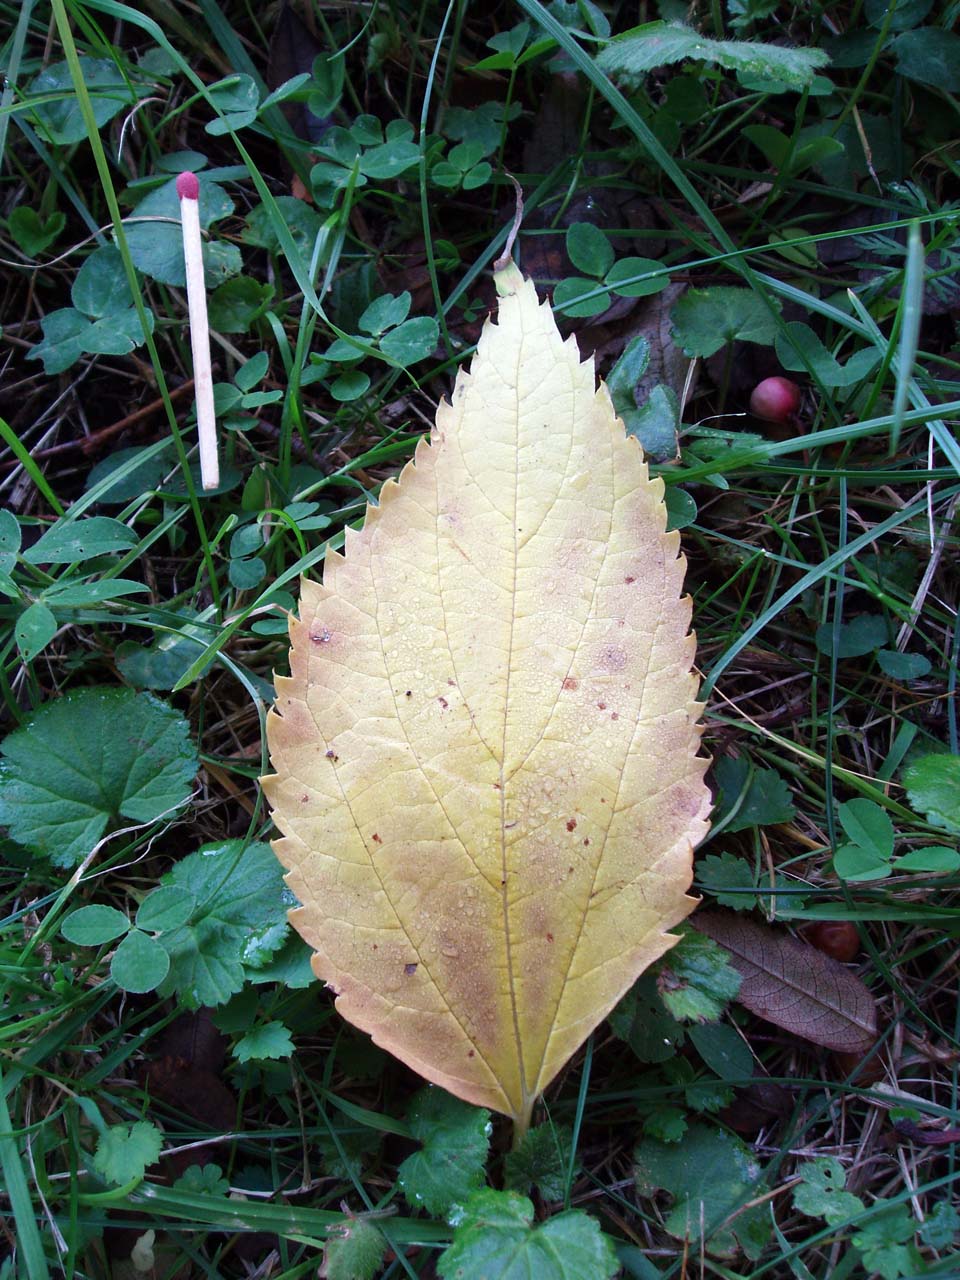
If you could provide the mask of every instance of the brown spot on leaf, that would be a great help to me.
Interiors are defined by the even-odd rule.
[[[633,584],[635,581],[635,577],[631,576],[627,576],[623,581],[627,584]]]
[[[600,702],[596,705],[601,711],[606,709],[607,704],[604,702]]]
[[[548,932],[546,936],[547,941],[552,943],[554,940],[554,936],[552,933]]]
[[[378,833],[373,833],[372,838],[373,842],[379,844],[383,844],[382,839]]]
[[[412,691],[408,689],[405,693],[405,696],[408,698],[412,697]]]
[[[585,847],[590,845],[590,839],[586,837],[583,841],[583,844]]]
[[[578,689],[579,685],[579,679],[572,677],[568,677],[564,679],[562,687],[564,690],[571,691]]]
[[[602,650],[600,657],[600,663],[608,671],[617,671],[621,670],[626,666],[627,660],[626,652],[620,646],[608,646]]]
[[[617,712],[612,712],[611,717],[612,720],[615,721],[619,719],[619,713]]]
[[[418,963],[407,963],[404,967],[404,974],[407,976],[412,976],[416,971],[418,967]]]
[[[442,709],[448,709],[449,704],[446,698],[441,696],[437,699]]]
[[[305,804],[309,802],[309,795],[305,793],[305,794],[301,795],[300,800],[300,804]]]
[[[339,758],[332,749],[328,749],[325,754],[326,758],[336,762],[340,759]]]
[[[567,821],[566,826],[567,831],[571,832],[577,828],[577,822],[575,818],[572,818]]]
[[[467,1055],[469,1059],[475,1057],[475,1050],[471,1049],[472,1050],[469,1050]]]

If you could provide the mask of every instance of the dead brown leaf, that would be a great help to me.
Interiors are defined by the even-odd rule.
[[[862,1054],[873,1046],[877,1033],[875,1000],[865,984],[842,964],[786,932],[723,912],[697,913],[695,925],[730,953],[731,962],[743,978],[738,1000],[751,1011],[795,1035],[835,1051]]]

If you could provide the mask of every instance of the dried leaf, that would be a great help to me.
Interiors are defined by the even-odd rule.
[[[398,482],[388,482],[360,532],[347,531],[345,554],[327,553],[323,586],[303,581],[299,621],[292,620],[291,678],[281,678],[268,730],[275,775],[264,783],[284,838],[274,846],[302,907],[290,919],[315,951],[314,970],[337,991],[340,1012],[422,1075],[460,1097],[528,1122],[534,1100],[643,970],[676,941],[667,931],[690,912],[691,845],[704,834],[709,803],[698,739],[689,598],[680,597],[684,567],[677,534],[665,533],[663,485],[649,478],[637,443],[626,438],[604,387],[596,392],[592,362],[581,363],[575,343],[561,340],[552,313],[512,266],[499,274],[500,323],[485,325],[476,357]]]
[[[725,948],[743,979],[737,999],[751,1011],[791,1033],[838,1052],[865,1053],[875,1042],[877,1033],[875,1000],[863,982],[839,962],[787,933],[725,912],[698,913],[695,926]]]

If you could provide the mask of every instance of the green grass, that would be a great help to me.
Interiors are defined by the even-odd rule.
[[[878,1011],[875,1046],[846,1059],[819,1044],[809,1015],[780,1027],[723,995],[704,1050],[670,990],[699,996],[728,972],[718,952],[697,979],[675,957],[640,987],[561,1072],[534,1119],[546,1129],[532,1204],[537,1226],[577,1234],[591,1219],[613,1243],[624,1277],[798,1278],[956,1276],[960,1032],[955,995],[960,873],[895,863],[925,847],[957,848],[958,784],[935,811],[916,761],[960,755],[957,715],[958,295],[956,4],[699,5],[690,18],[704,39],[753,39],[831,54],[804,87],[787,90],[749,69],[679,60],[632,81],[595,61],[608,36],[688,7],[393,2],[313,12],[297,66],[270,50],[281,8],[202,0],[193,6],[0,2],[0,257],[4,258],[0,390],[0,690],[4,733],[35,743],[34,713],[87,686],[148,690],[175,710],[196,757],[190,786],[161,788],[134,813],[104,801],[104,824],[66,858],[7,808],[1,846],[0,1279],[118,1276],[147,1231],[155,1276],[315,1276],[323,1245],[361,1213],[381,1232],[382,1266],[330,1274],[432,1277],[455,1232],[445,1211],[416,1200],[420,1080],[339,1019],[328,993],[306,984],[303,947],[269,939],[284,912],[258,777],[269,769],[263,730],[301,572],[313,574],[411,454],[476,343],[494,296],[490,270],[510,231],[515,176],[526,201],[516,256],[545,294],[578,277],[580,314],[562,320],[608,379],[632,338],[649,340],[652,370],[623,414],[647,445],[679,436],[658,460],[686,552],[718,812],[694,881],[705,901],[804,940],[823,922],[847,922],[858,936],[851,963]],[[204,494],[196,468],[184,292],[136,210],[175,174],[165,158],[186,150],[227,203],[208,229],[223,281],[211,297],[223,484]],[[438,1126],[469,1184],[517,1186],[507,1124],[495,1118],[489,1148],[475,1112],[455,1103]],[[874,880],[837,875],[857,811],[897,841]],[[748,413],[752,388],[772,373],[794,378],[804,395],[794,421],[765,424]],[[265,96],[297,73],[335,132],[311,139]],[[73,764],[96,780],[108,770],[82,733],[57,768],[48,742],[30,767],[60,800]],[[193,970],[168,940],[207,909],[220,922]],[[71,912],[94,905],[123,913],[112,936],[61,931]],[[570,227],[598,226],[614,259],[654,260],[608,285],[605,243]],[[76,559],[30,558],[39,536],[77,536]],[[407,292],[386,327],[360,321],[371,300]],[[848,1200],[816,1184],[828,1159],[840,1162]],[[553,1276],[587,1278],[565,1236]],[[474,71],[513,30],[517,58]],[[214,846],[227,869],[214,885],[201,880]],[[657,382],[667,390],[657,423],[643,406]],[[651,1026],[668,1028],[674,1051],[653,1051]],[[195,914],[150,928],[159,906]],[[688,1230],[675,1209],[686,1192],[696,1205]]]

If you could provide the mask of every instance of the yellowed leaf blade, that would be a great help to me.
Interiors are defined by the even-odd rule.
[[[486,324],[470,372],[459,374],[451,405],[441,404],[435,429],[357,532],[348,531],[344,555],[327,555],[322,586],[303,580],[299,621],[292,620],[291,678],[277,680],[278,698],[267,727],[275,776],[264,781],[283,838],[274,845],[301,906],[290,918],[315,952],[314,970],[337,991],[339,1012],[420,1073],[461,1097],[527,1121],[534,1100],[645,967],[674,943],[667,930],[690,912],[691,845],[704,835],[709,802],[698,745],[690,601],[680,597],[684,567],[676,533],[664,534],[663,482],[653,480],[572,339],[563,343],[550,309],[512,267],[500,276],[499,322]]]

